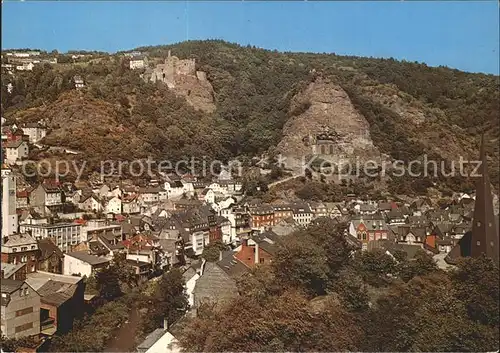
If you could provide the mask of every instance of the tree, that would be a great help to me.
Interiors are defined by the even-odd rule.
[[[452,273],[451,278],[452,278],[454,287],[457,292],[457,297],[465,303],[468,314],[471,319],[486,325],[499,326],[499,269],[498,264],[491,259],[483,256],[479,258],[466,258],[458,264],[458,269]]]
[[[314,294],[324,294],[325,292],[328,279],[328,266],[326,262],[327,256],[325,250],[317,246],[315,239],[310,236],[305,232],[290,235],[284,240],[278,243],[278,247],[272,263],[278,283],[285,287],[293,287],[304,288]]]
[[[171,324],[181,318],[189,307],[187,296],[185,292],[184,281],[181,272],[175,268],[168,272],[159,280],[152,296],[144,299],[143,305],[147,308],[147,314],[144,315],[141,322],[141,328],[144,333],[148,333],[162,326],[165,319]]]
[[[215,262],[219,261],[220,253],[226,250],[227,250],[227,245],[226,245],[220,241],[216,241],[209,244],[205,247],[202,254],[202,258],[203,258],[207,261],[211,262]]]
[[[375,249],[371,251],[364,251],[356,254],[355,260],[356,264],[355,265],[366,283],[377,287],[389,284],[392,276],[396,273],[396,261],[382,249]]]
[[[105,299],[111,300],[118,297],[122,295],[123,293],[120,286],[120,272],[117,266],[111,265],[96,272],[95,276],[97,284],[96,286],[100,296]]]
[[[438,270],[438,268],[432,257],[423,250],[419,249],[413,259],[399,262],[396,267],[399,278],[400,278],[406,282],[417,276],[420,276],[428,274]]]
[[[204,317],[195,318],[180,334],[180,342],[187,351],[204,351],[209,352],[232,351],[343,351],[357,351],[356,341],[362,333],[360,329],[356,327],[353,316],[341,308],[333,298],[324,297],[312,302],[302,293],[293,290],[286,292],[279,296],[274,296],[263,302],[257,301],[253,298],[243,297],[238,298],[229,306],[219,312],[214,312]],[[219,329],[224,326],[224,330]]]

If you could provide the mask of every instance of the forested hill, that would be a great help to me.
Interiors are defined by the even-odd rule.
[[[499,85],[498,76],[467,73],[442,67],[434,68],[421,64],[392,60],[340,56],[332,54],[282,53],[214,40],[184,42],[174,45],[136,48],[148,56],[151,63],[163,61],[169,50],[180,59],[195,58],[197,70],[205,71],[214,91],[215,113],[206,113],[194,108],[163,85],[146,83],[139,77],[140,71],[129,71],[127,59],[120,53],[109,55],[94,52],[81,62],[72,63],[67,54],[57,54],[60,64],[35,67],[33,72],[2,75],[2,113],[8,120],[33,121],[45,118],[51,123],[52,131],[46,138],[47,144],[58,144],[82,150],[93,159],[147,157],[176,158],[201,155],[226,159],[236,156],[253,156],[274,148],[281,140],[285,123],[308,108],[307,104],[299,109],[291,109],[291,100],[320,77],[348,93],[349,101],[368,123],[371,138],[378,149],[394,158],[414,159],[425,153],[449,160],[462,154],[469,158],[477,155],[480,134],[485,131],[495,184],[498,183]],[[72,76],[80,74],[86,82],[87,88],[77,93],[73,87]],[[6,92],[9,81],[13,86],[13,92]]]

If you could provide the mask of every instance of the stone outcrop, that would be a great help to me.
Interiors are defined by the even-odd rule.
[[[346,92],[339,86],[325,79],[319,78],[313,82],[302,92],[296,95],[292,100],[290,111],[293,116],[288,120],[283,129],[283,137],[277,147],[277,151],[289,159],[300,160],[305,156],[318,155],[323,159],[334,162],[358,157],[362,160],[380,158],[380,153],[371,140],[369,129],[369,125],[366,120],[353,106]]]
[[[190,105],[205,112],[210,113],[215,110],[213,87],[207,79],[205,72],[200,71],[196,71],[196,64],[194,59],[180,59],[175,56],[171,56],[170,50],[163,64],[157,64],[155,68],[148,68],[142,77],[148,82],[163,82],[178,95],[184,97]]]

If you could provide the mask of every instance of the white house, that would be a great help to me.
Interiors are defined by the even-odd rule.
[[[309,205],[305,204],[292,204],[291,206],[293,214],[293,218],[296,223],[301,226],[308,226],[311,222],[313,218],[314,214]]]
[[[79,198],[78,207],[83,210],[90,212],[99,212],[103,211],[103,207],[100,201],[95,194],[91,194],[91,195],[82,196]]]
[[[131,70],[138,69],[142,69],[146,67],[147,63],[147,58],[143,56],[134,56],[132,57],[131,57],[129,62],[129,66]]]
[[[207,188],[203,190],[200,197],[202,200],[203,201],[209,204],[214,204],[215,202],[215,195],[214,191],[208,188]]]
[[[22,128],[24,134],[29,136],[29,139],[30,143],[35,143],[39,141],[46,136],[46,134],[47,130],[43,127],[36,123],[32,124],[27,124],[24,126]]]
[[[122,213],[125,214],[133,214],[140,213],[141,208],[139,203],[138,200],[138,195],[134,194],[130,194],[132,195],[125,196],[122,201]]]
[[[63,275],[75,275],[84,276],[84,275],[88,277],[94,274],[98,270],[107,267],[111,261],[108,258],[95,256],[90,254],[86,251],[78,251],[76,252],[66,253],[64,257],[63,270]]]
[[[122,201],[119,196],[115,196],[108,200],[105,207],[105,213],[120,214],[122,213]]]
[[[73,79],[74,83],[76,89],[80,89],[85,87],[84,81],[81,76],[76,75]]]
[[[140,188],[138,192],[139,194],[139,203],[142,204],[154,203],[159,201],[159,188],[155,188],[150,187],[146,188]]]
[[[9,142],[5,145],[6,155],[6,159],[8,163],[12,164],[19,160],[23,159],[28,157],[28,151],[29,153],[28,144],[24,141],[20,140],[18,141],[13,141]]]
[[[176,180],[176,181],[165,182],[164,184],[164,188],[167,192],[167,195],[168,199],[176,198],[180,197],[184,194],[185,190],[184,185],[180,180]]]
[[[34,64],[31,62],[27,63],[24,63],[21,65],[16,66],[16,70],[21,71],[32,71],[34,67]]]

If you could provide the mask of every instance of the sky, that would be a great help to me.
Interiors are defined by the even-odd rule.
[[[369,2],[359,1],[270,1],[266,2],[248,1],[105,1],[30,1],[2,0],[2,48],[36,48],[46,50],[96,50],[112,52],[148,45],[170,44],[186,40],[203,39],[221,39],[245,45],[250,44],[258,47],[283,51],[320,52],[372,57],[382,57],[424,62],[432,67],[442,65],[466,71],[499,74],[499,6],[497,1],[373,1]]]

